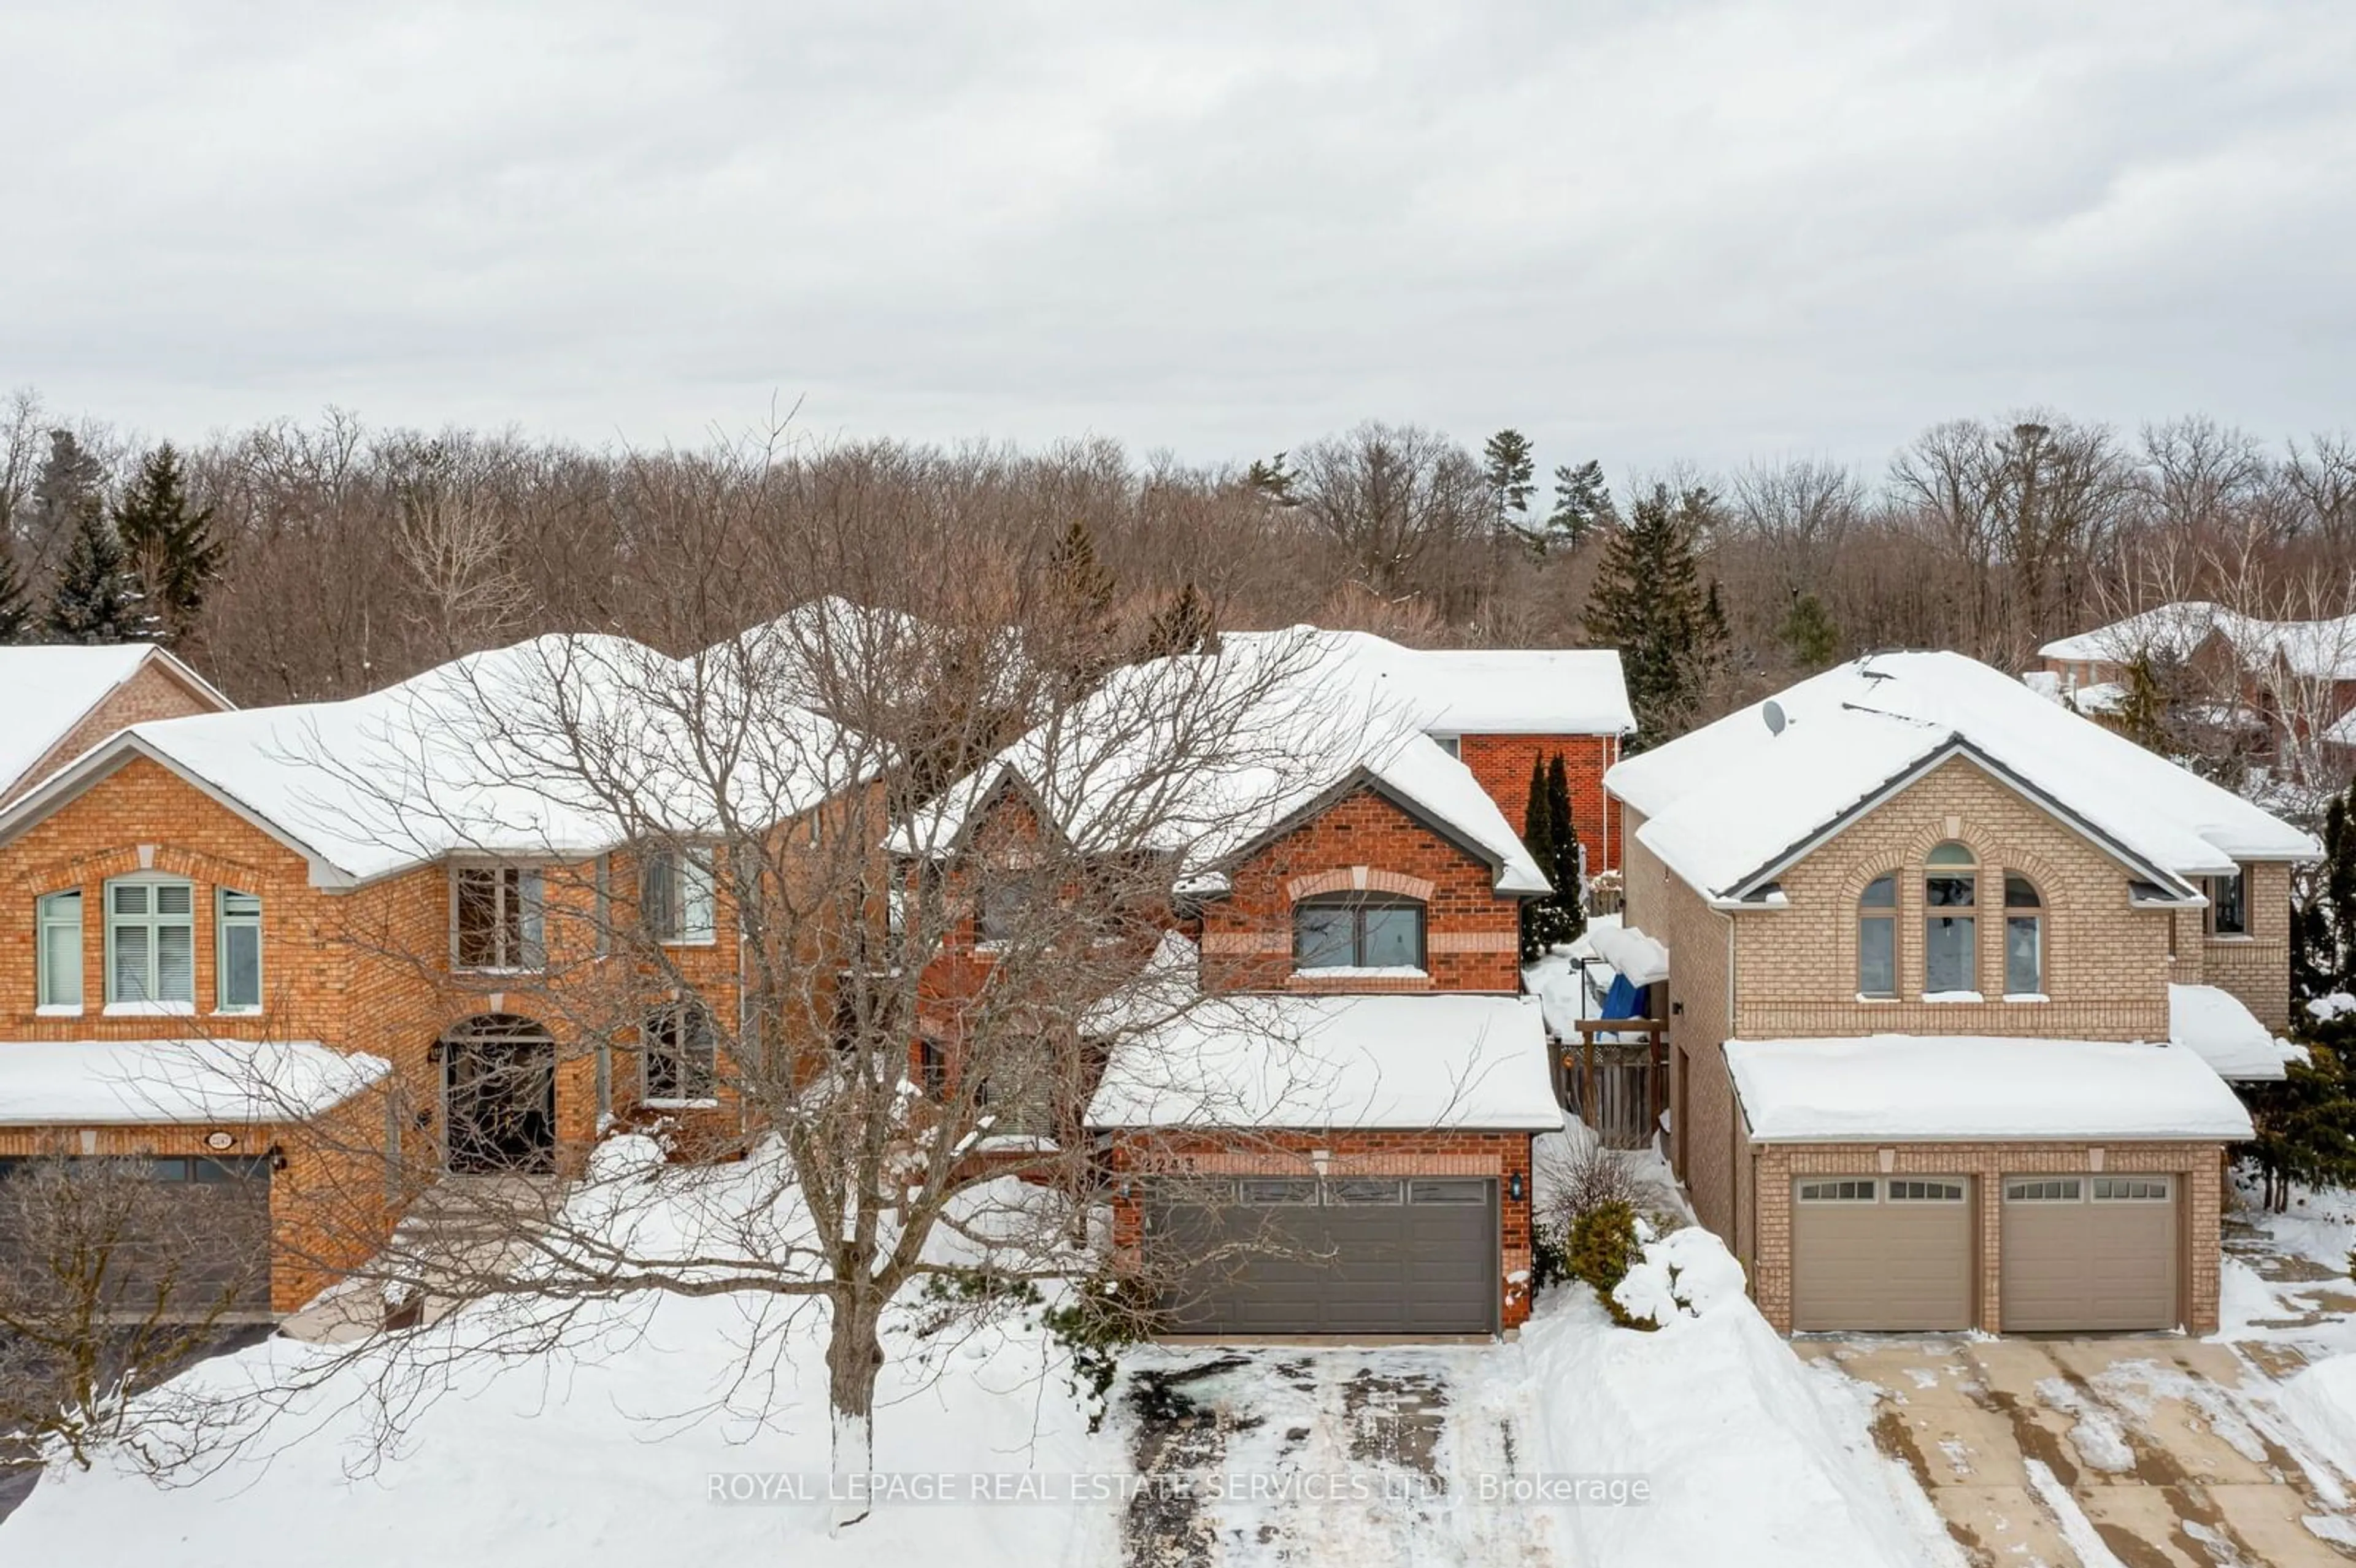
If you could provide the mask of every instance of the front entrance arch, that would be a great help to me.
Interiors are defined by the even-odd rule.
[[[443,1067],[446,1166],[458,1174],[547,1174],[555,1169],[555,1043],[547,1030],[533,1020],[509,1013],[473,1017],[444,1032],[437,1046]]]

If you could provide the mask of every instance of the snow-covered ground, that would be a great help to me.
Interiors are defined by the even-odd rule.
[[[1145,1561],[1162,1516],[1123,1495],[1142,1464],[1159,1474],[1206,1457],[1231,1472],[1335,1464],[1375,1469],[1425,1463],[1449,1482],[1439,1524],[1382,1506],[1253,1502],[1196,1515],[1206,1562],[1251,1562],[1341,1530],[1356,1543],[1354,1561],[1612,1565],[1904,1563],[1940,1560],[1935,1523],[1926,1533],[1867,1435],[1865,1407],[1806,1370],[1741,1296],[1726,1292],[1655,1334],[1614,1328],[1583,1286],[1550,1293],[1516,1344],[1249,1353],[1297,1373],[1231,1379],[1216,1450],[1144,1445],[1161,1379],[1196,1352],[1156,1349],[1132,1354],[1101,1432],[1092,1434],[1049,1340],[1026,1317],[973,1334],[926,1335],[919,1308],[892,1325],[876,1425],[876,1466],[897,1477],[1025,1477],[1058,1494],[1052,1502],[892,1502],[838,1537],[825,1499],[723,1502],[714,1487],[824,1488],[829,1461],[822,1339],[808,1317],[748,1357],[756,1300],[641,1298],[584,1312],[560,1350],[393,1379],[392,1387],[419,1395],[396,1441],[378,1441],[380,1356],[331,1365],[329,1349],[280,1339],[196,1368],[181,1387],[230,1390],[315,1380],[267,1417],[253,1445],[210,1470],[160,1488],[123,1464],[51,1471],[0,1534],[6,1561],[129,1568],[168,1554],[273,1564],[396,1568],[450,1552],[514,1567],[584,1561],[718,1562],[789,1557],[854,1563],[1095,1564]],[[1644,1482],[1651,1500],[1555,1507],[1480,1496],[1481,1477]],[[482,1333],[480,1307],[404,1338],[412,1366]],[[1682,1241],[1685,1267],[1709,1273],[1708,1238]],[[671,1172],[664,1181],[710,1184],[724,1176]],[[630,1223],[672,1223],[659,1207]]]

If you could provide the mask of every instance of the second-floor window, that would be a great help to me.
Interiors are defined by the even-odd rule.
[[[664,944],[710,944],[715,940],[715,882],[712,853],[707,847],[677,850],[658,850],[648,855],[642,878],[642,916],[653,939]]]
[[[107,1004],[174,1008],[192,1008],[194,997],[194,886],[186,880],[125,880],[107,884]]]
[[[253,1011],[262,1008],[262,900],[256,895],[224,888],[215,891],[217,1007],[223,1011]]]
[[[1897,994],[1896,933],[1898,896],[1896,874],[1888,874],[1870,882],[1859,896],[1858,923],[1858,992],[1864,997],[1894,997]]]
[[[2232,876],[2206,878],[2207,891],[2210,901],[2208,929],[2211,935],[2240,936],[2248,934],[2246,887],[2245,873],[2238,868]]]
[[[999,877],[985,880],[979,892],[976,912],[976,942],[988,944],[1001,944],[1014,939],[1029,912],[1031,898],[1029,884],[1015,877]]]
[[[457,968],[475,970],[532,970],[543,967],[543,880],[538,870],[512,867],[463,866],[452,869],[454,963]]]
[[[2033,883],[2025,877],[2008,874],[2005,879],[2005,991],[2008,996],[2037,995],[2043,993],[2041,898]]]
[[[1357,899],[1304,901],[1294,906],[1294,959],[1297,971],[1423,968],[1425,961],[1425,905],[1410,900]]]
[[[37,1006],[79,1009],[82,1004],[82,894],[77,890],[47,894],[37,901]]]
[[[1936,846],[1926,858],[1924,881],[1925,905],[1924,990],[1929,995],[1969,993],[1977,990],[1976,898],[1977,878],[1976,858],[1968,846],[1952,840]]]

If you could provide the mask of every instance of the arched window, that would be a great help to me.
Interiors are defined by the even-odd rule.
[[[1967,846],[1952,840],[1936,845],[1926,858],[1924,880],[1925,911],[1924,988],[1926,996],[1960,995],[1976,992],[1976,857]]]
[[[2041,899],[2035,885],[2026,877],[2009,873],[2005,877],[2005,989],[2007,996],[2029,996],[2043,994]]]
[[[1294,905],[1294,952],[1296,970],[1423,968],[1425,962],[1425,905],[1418,901],[1395,897],[1354,895],[1305,901]]]
[[[1897,994],[1896,941],[1897,884],[1895,874],[1885,874],[1869,884],[1859,896],[1858,918],[1858,992],[1862,997],[1894,997]]]
[[[713,1096],[716,1075],[715,1029],[709,1011],[698,1001],[680,1001],[659,1008],[648,1017],[642,1040],[645,1098],[648,1103],[678,1104],[709,1100]]]

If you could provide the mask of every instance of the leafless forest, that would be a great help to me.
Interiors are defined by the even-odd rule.
[[[589,447],[509,432],[391,430],[333,411],[179,443],[193,500],[208,509],[220,564],[186,644],[209,675],[243,703],[342,697],[403,677],[455,652],[556,629],[616,629],[676,652],[777,612],[787,597],[823,588],[903,608],[935,574],[912,559],[952,540],[962,570],[1001,575],[1012,603],[1070,525],[1084,522],[1117,586],[1119,617],[1141,626],[1191,585],[1231,628],[1317,621],[1427,644],[1581,645],[1605,539],[1637,495],[1674,495],[1703,581],[1717,583],[1732,642],[1709,707],[1721,708],[1837,656],[1882,646],[1950,646],[2016,668],[2040,642],[2166,598],[2210,597],[2257,613],[2311,616],[2356,609],[2356,438],[2341,432],[2265,438],[2199,415],[2124,431],[2039,410],[1933,423],[1878,468],[1766,457],[1729,472],[1604,473],[1612,507],[1600,512],[1549,499],[1595,453],[1544,451],[1526,489],[1500,484],[1490,453],[1425,428],[1378,422],[1205,466],[1083,441],[1045,449],[811,442],[787,424],[687,450]],[[153,440],[17,392],[0,410],[0,505],[18,574],[37,603],[57,574],[77,508],[111,504]],[[808,539],[864,535],[862,581],[814,581]]]

